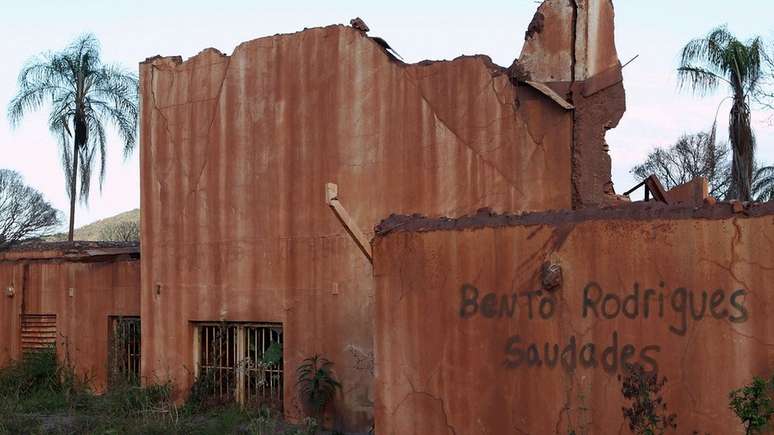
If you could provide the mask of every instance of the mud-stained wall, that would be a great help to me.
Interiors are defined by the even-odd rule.
[[[574,105],[574,129],[572,145],[572,188],[574,208],[595,207],[614,203],[620,200],[616,197],[611,177],[611,162],[605,137],[606,131],[616,127],[626,109],[625,95],[621,67],[615,44],[614,6],[612,0],[546,0],[539,7],[525,35],[525,42],[518,60],[518,69],[522,77],[544,83]]]
[[[13,360],[17,360],[20,353],[19,343],[21,307],[22,299],[15,294],[20,290],[16,283],[21,283],[23,278],[23,268],[18,265],[0,263],[0,302],[0,367],[5,366]],[[9,286],[14,293],[13,295],[8,295]]]
[[[96,259],[92,258],[64,259],[60,254],[59,258],[38,258],[42,255],[35,251],[37,258],[10,260],[0,260],[0,284],[4,292],[0,304],[0,366],[21,358],[21,314],[56,314],[57,342],[57,353],[60,359],[69,359],[79,373],[87,378],[95,391],[100,392],[107,387],[109,316],[140,316],[140,259],[112,256]],[[13,297],[7,296],[6,291],[9,286],[15,288]]]
[[[397,228],[373,241],[376,283],[376,424],[380,434],[569,434],[611,434],[629,431],[622,417],[623,400],[618,376],[625,364],[638,363],[668,379],[663,391],[669,411],[677,414],[678,433],[743,434],[743,428],[728,407],[728,392],[751,381],[753,375],[770,376],[774,349],[774,324],[771,319],[774,296],[770,290],[774,277],[774,206],[767,204],[733,215],[729,203],[694,210],[637,205],[600,211],[504,216],[481,215],[457,221],[390,218],[382,229]],[[545,286],[542,272],[544,263],[561,266],[560,287]]]
[[[339,199],[367,235],[378,221],[391,212],[459,215],[486,205],[498,210],[563,209],[571,206],[570,164],[572,114],[530,86],[514,84],[506,70],[482,56],[408,65],[395,60],[378,43],[350,27],[333,26],[254,40],[241,45],[228,57],[211,48],[182,63],[180,58],[152,58],[141,64],[142,121],[141,136],[143,284],[143,374],[174,381],[184,390],[192,381],[193,320],[210,320],[282,322],[285,336],[285,410],[291,415],[298,414],[293,373],[302,359],[319,352],[333,361],[344,390],[337,400],[340,427],[366,429],[372,416],[373,288],[370,265],[325,203],[325,182],[339,183]]]

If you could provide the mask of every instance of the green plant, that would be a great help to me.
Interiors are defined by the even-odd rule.
[[[278,419],[270,409],[263,408],[258,411],[258,416],[249,423],[248,430],[249,435],[272,435],[277,433]]]
[[[18,398],[29,394],[36,390],[45,390],[56,391],[60,389],[58,374],[58,365],[54,348],[26,354],[22,360],[13,363],[0,371],[0,393],[5,396],[12,395]]]
[[[283,435],[314,435],[318,432],[319,427],[318,423],[316,419],[311,417],[306,417],[303,421],[301,426],[297,427],[289,428],[283,431]]]
[[[186,408],[193,411],[203,410],[210,407],[221,404],[222,401],[214,394],[215,389],[218,384],[217,373],[213,370],[202,370],[195,379],[191,387],[186,403]]]
[[[128,383],[115,384],[102,396],[96,406],[98,411],[107,415],[126,417],[139,415],[146,416],[154,414],[166,415],[174,412],[175,406],[172,400],[172,392],[173,388],[171,382],[163,384],[154,384],[141,387]]]
[[[277,342],[272,342],[269,347],[265,350],[261,359],[263,363],[268,366],[278,364],[282,361],[283,348],[281,343]]]
[[[54,347],[33,352],[27,352],[20,361],[15,362],[0,370],[0,409],[10,412],[36,412],[63,409],[78,410],[90,407],[92,397],[88,387],[89,381],[85,376],[79,376],[66,358],[62,363],[58,359]]]
[[[297,383],[302,402],[305,406],[309,408],[315,416],[319,416],[334,397],[336,390],[341,388],[340,384],[334,377],[331,370],[334,363],[318,355],[315,355],[304,360],[297,370]]]
[[[676,414],[667,414],[667,406],[661,395],[661,390],[667,381],[665,377],[659,380],[657,371],[645,371],[640,364],[627,365],[625,376],[619,378],[622,384],[621,391],[625,399],[631,402],[629,407],[622,407],[624,419],[628,422],[630,430],[637,435],[663,435],[667,429],[676,429]]]
[[[746,434],[754,434],[761,433],[768,425],[769,420],[774,413],[774,402],[772,399],[772,393],[774,393],[774,379],[768,380],[758,377],[754,377],[751,383],[739,389],[731,391],[729,395],[730,402],[729,406],[742,422],[745,426]]]

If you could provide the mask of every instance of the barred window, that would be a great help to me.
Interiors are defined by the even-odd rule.
[[[282,325],[278,324],[254,323],[224,323],[195,323],[195,352],[196,382],[210,397],[224,401],[234,400],[241,403],[250,403],[281,408],[283,396]]]
[[[109,344],[108,357],[109,377],[108,381],[110,385],[124,384],[139,385],[140,381],[141,337],[141,326],[139,317],[110,316],[109,321]]]

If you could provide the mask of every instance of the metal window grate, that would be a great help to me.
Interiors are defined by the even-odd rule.
[[[109,321],[110,328],[109,333],[109,362],[110,384],[127,383],[133,385],[139,385],[140,377],[141,345],[141,325],[139,317],[110,316]]]
[[[23,353],[51,349],[55,349],[57,336],[56,319],[56,315],[52,314],[25,314],[21,316],[21,347]]]
[[[237,327],[224,324],[217,324],[213,325],[199,325],[199,358],[197,366],[198,370],[197,376],[208,381],[205,385],[210,396],[228,400],[233,398],[236,388]]]
[[[196,328],[195,342],[196,372],[197,378],[203,381],[210,396],[222,400],[235,400],[241,403],[247,402],[273,405],[281,408],[283,393],[283,372],[281,355],[282,335],[282,326],[277,324],[231,323],[197,323]],[[279,353],[279,361],[274,361],[270,364],[266,363],[267,351]]]
[[[274,325],[245,325],[244,332],[246,359],[253,364],[248,364],[245,376],[245,399],[251,402],[268,403],[273,402],[282,403],[283,393],[283,372],[282,361],[269,364],[258,365],[257,362],[263,361],[266,354],[274,344],[282,346],[282,329]]]

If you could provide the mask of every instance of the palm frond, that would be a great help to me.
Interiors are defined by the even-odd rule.
[[[702,96],[707,95],[717,90],[717,89],[722,82],[729,83],[727,80],[709,69],[688,64],[678,68],[678,85],[680,89],[689,88],[695,94]]]
[[[774,166],[767,166],[759,168],[755,173],[752,189],[753,195],[756,201],[769,201],[774,200]]]
[[[128,72],[115,65],[107,65],[96,72],[92,83],[93,101],[94,109],[100,112],[102,119],[109,119],[117,130],[124,144],[124,158],[128,157],[135,148],[138,128],[139,108],[139,82],[136,75]]]
[[[726,47],[734,38],[724,25],[714,29],[703,38],[695,39],[686,44],[681,53],[680,58],[679,70],[685,70],[687,73],[679,74],[678,79],[680,88],[690,87],[696,92],[706,92],[707,88],[703,86],[696,87],[690,80],[695,74],[690,70],[697,70],[703,73],[698,75],[705,81],[711,76],[717,80],[726,81],[729,66],[726,60]]]
[[[30,59],[21,70],[18,77],[18,92],[11,100],[8,107],[8,118],[12,126],[17,126],[27,113],[40,109],[46,103],[50,102],[52,106],[48,122],[50,131],[60,146],[60,159],[65,173],[69,196],[74,175],[72,166],[75,148],[80,161],[77,170],[81,177],[79,189],[81,202],[87,203],[91,184],[91,174],[99,158],[99,183],[101,189],[106,173],[107,138],[105,127],[108,122],[115,127],[122,142],[125,158],[133,151],[136,145],[139,110],[138,81],[136,76],[115,65],[104,65],[100,58],[100,43],[93,34],[85,34],[77,38],[62,51],[43,53]],[[75,122],[77,115],[79,122]]]

